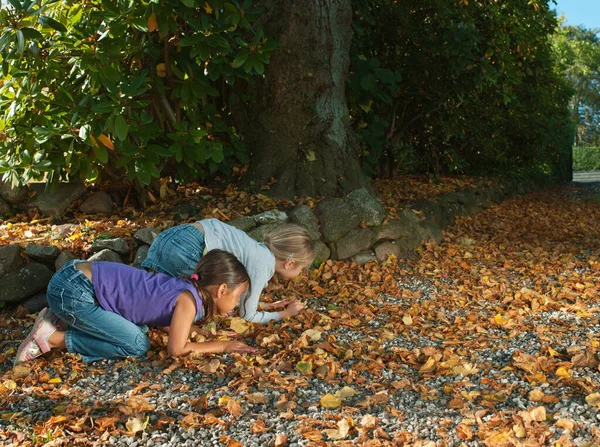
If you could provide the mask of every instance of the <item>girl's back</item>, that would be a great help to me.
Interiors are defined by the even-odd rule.
[[[185,290],[190,291],[194,297],[198,311],[195,320],[200,320],[203,316],[202,300],[193,284],[184,280],[160,273],[152,273],[120,263],[96,261],[92,263],[92,281],[96,298],[102,308],[118,314],[137,325],[160,326],[169,326],[178,296]]]

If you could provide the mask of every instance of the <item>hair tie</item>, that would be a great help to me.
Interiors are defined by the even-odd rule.
[[[292,252],[290,252],[285,262],[290,261],[294,258],[293,257],[294,253]]]
[[[190,278],[191,279],[195,281],[198,281],[199,279],[198,275],[194,273],[194,274],[191,275]]]

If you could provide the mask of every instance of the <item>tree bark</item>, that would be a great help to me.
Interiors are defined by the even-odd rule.
[[[349,51],[352,34],[352,12],[350,0],[273,0],[264,8],[263,25],[267,36],[279,42],[279,48],[274,51],[259,93],[261,99],[254,107],[253,119],[246,118],[246,132],[252,155],[247,178],[258,186],[269,184],[273,178],[277,181],[270,187],[270,194],[281,197],[333,195],[365,185],[365,179],[360,168],[358,144],[350,125],[345,93],[349,64]]]

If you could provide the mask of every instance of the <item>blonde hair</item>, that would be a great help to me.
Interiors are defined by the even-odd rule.
[[[304,227],[294,224],[284,224],[266,233],[264,237],[264,242],[276,258],[283,261],[290,260],[294,260],[298,263],[308,265],[313,262],[315,255],[315,251],[314,244],[308,232]]]

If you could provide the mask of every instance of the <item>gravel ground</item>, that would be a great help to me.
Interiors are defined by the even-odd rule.
[[[32,320],[13,316],[11,309],[1,311],[6,323],[0,329],[3,354],[0,366],[4,388],[0,396],[0,446],[45,445],[183,446],[366,445],[469,446],[557,445],[586,447],[600,444],[600,407],[586,402],[586,396],[600,392],[600,374],[597,363],[578,367],[573,365],[575,354],[597,349],[599,339],[598,298],[589,299],[580,306],[553,305],[519,314],[520,307],[503,299],[524,287],[534,288],[529,275],[508,270],[503,273],[512,290],[503,294],[474,297],[458,289],[456,273],[448,266],[440,280],[418,273],[418,263],[396,277],[398,293],[378,293],[369,300],[370,307],[361,314],[366,299],[325,295],[309,300],[306,319],[290,321],[255,332],[247,341],[264,348],[256,358],[232,354],[177,361],[162,357],[156,346],[147,359],[98,362],[84,365],[73,356],[59,354],[31,363],[30,378],[15,379],[10,357]],[[600,284],[599,273],[583,263],[565,274]],[[320,340],[302,345],[298,337],[309,327],[320,330]],[[557,277],[547,273],[538,288],[548,290],[558,287]],[[338,393],[342,406],[325,409],[322,397]],[[133,435],[127,421],[148,423]],[[298,369],[298,363],[311,361],[313,370],[303,374]],[[498,314],[516,323],[490,324]],[[447,236],[440,250],[452,249],[453,239]],[[492,209],[481,213],[480,219],[496,219]],[[482,237],[474,229],[467,235],[477,241]],[[477,269],[487,266],[482,258],[473,262]],[[428,359],[436,359],[436,368],[427,370]],[[263,337],[279,337],[279,341],[265,344]],[[399,323],[410,314],[415,323]],[[557,377],[562,364],[569,374]],[[544,399],[532,397],[532,392],[543,392]],[[143,396],[142,403],[131,401],[135,396]],[[597,248],[585,259],[599,254]],[[334,302],[339,310],[327,309]],[[16,388],[6,387],[14,379]],[[358,325],[351,320],[360,314]],[[544,417],[535,416],[541,407]],[[420,262],[433,262],[425,256]]]

